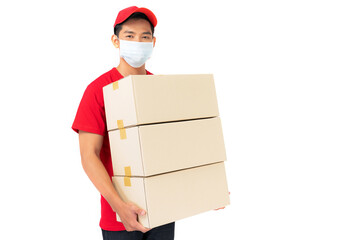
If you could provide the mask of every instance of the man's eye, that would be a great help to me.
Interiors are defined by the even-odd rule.
[[[126,38],[132,38],[134,36],[130,35],[127,35]]]
[[[143,36],[144,39],[150,39],[150,37],[148,36]]]

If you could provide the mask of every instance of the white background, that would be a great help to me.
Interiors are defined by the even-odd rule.
[[[226,167],[232,204],[223,210],[209,212],[176,222],[176,239],[360,239],[360,192],[359,114],[360,18],[358,1],[305,0],[299,1],[262,0],[242,1],[65,1],[2,1],[0,5],[0,53],[1,63],[0,77],[1,119],[0,216],[1,222],[0,239],[102,239],[98,223],[100,215],[100,197],[81,167],[77,135],[70,128],[84,90],[91,81],[118,64],[118,51],[111,45],[112,26],[119,10],[132,5],[148,7],[156,14],[159,23],[155,31],[157,41],[153,55],[146,68],[156,74],[214,73],[227,153]]]

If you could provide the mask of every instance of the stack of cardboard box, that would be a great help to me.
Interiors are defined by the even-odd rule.
[[[226,157],[224,143],[218,109],[213,76],[209,74],[199,74],[195,75],[132,75],[103,87],[108,132],[109,136],[114,175],[113,183],[123,201],[132,202],[148,212],[145,216],[139,216],[139,221],[143,226],[151,228],[213,209],[223,207],[229,204],[229,198],[224,165]]]

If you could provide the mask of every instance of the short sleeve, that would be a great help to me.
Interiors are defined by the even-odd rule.
[[[103,98],[102,89],[91,83],[86,89],[84,93],[78,108],[72,127],[73,130],[77,132],[80,130],[97,134],[105,136],[106,130],[106,123],[104,106],[104,102]]]

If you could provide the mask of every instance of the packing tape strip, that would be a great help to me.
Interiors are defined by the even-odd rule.
[[[120,139],[126,139],[127,138],[125,129],[120,129]]]
[[[125,166],[127,167],[124,167],[125,174],[124,181],[124,185],[130,187],[131,187],[131,167],[129,166]]]
[[[114,90],[118,89],[119,87],[118,81],[112,83],[113,89]]]
[[[131,167],[130,166],[126,166],[125,168],[124,166],[125,176],[131,177]]]
[[[124,185],[128,187],[131,187],[131,182],[130,177],[124,177]]]
[[[120,133],[120,139],[125,139],[127,138],[126,133],[126,131],[124,127],[123,120],[117,120],[117,125],[119,129]]]

